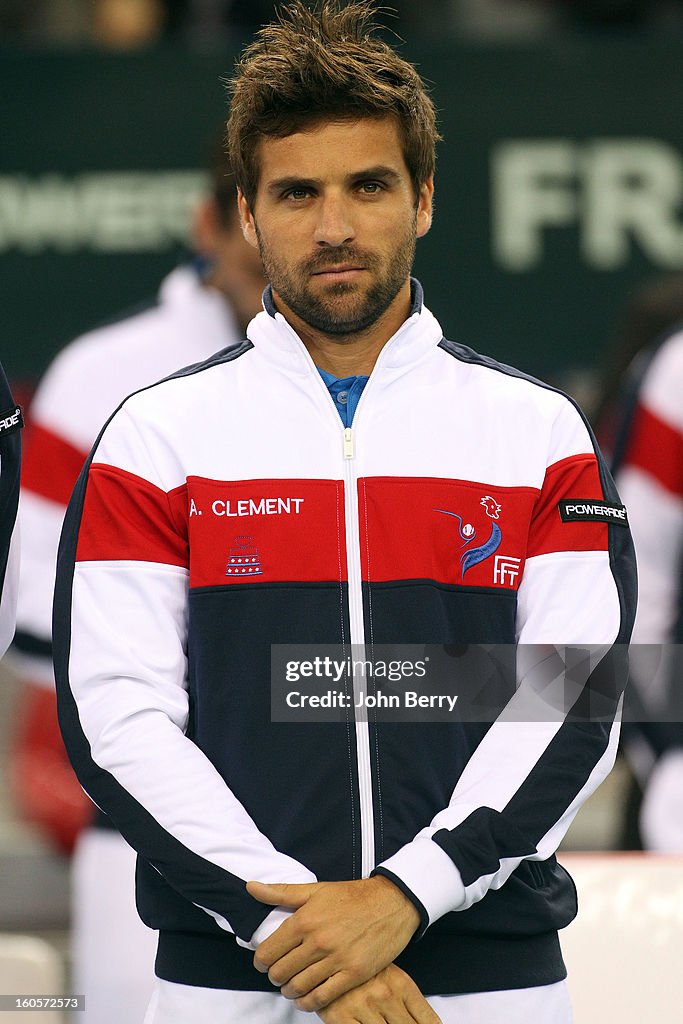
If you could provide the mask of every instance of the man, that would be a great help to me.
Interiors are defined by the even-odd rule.
[[[75,481],[102,424],[127,394],[238,342],[248,321],[259,308],[264,279],[258,254],[244,242],[234,202],[235,185],[221,155],[220,164],[212,159],[210,192],[196,207],[192,232],[197,261],[174,269],[162,283],[157,300],[134,314],[86,334],[65,348],[47,371],[32,404],[22,492],[23,557],[14,663],[22,678],[20,721],[12,758],[14,789],[18,807],[60,849],[68,853],[76,846],[73,865],[72,924],[75,991],[87,994],[84,1024],[105,1024],[141,1017],[149,1000],[155,936],[140,923],[133,902],[134,854],[104,815],[97,813],[81,789],[66,758],[58,727],[50,650],[52,592],[59,535],[64,514]]]
[[[416,240],[430,228],[436,131],[433,107],[415,70],[372,34],[372,5],[328,2],[316,12],[292,2],[243,55],[234,85],[228,134],[245,237],[260,253],[271,284],[241,346],[128,399],[107,425],[77,486],[63,532],[55,607],[55,649],[62,730],[79,778],[138,850],[138,904],[143,918],[160,930],[156,987],[146,1024],[215,1021],[293,1022],[312,1010],[327,1024],[535,1021],[556,1024],[570,1019],[557,931],[575,915],[575,890],[552,855],[578,807],[613,764],[620,686],[600,680],[609,720],[582,721],[582,711],[598,694],[596,673],[583,681],[570,717],[514,722],[517,693],[492,722],[390,723],[345,707],[337,721],[283,723],[271,714],[271,659],[282,644],[337,645],[342,652],[384,644],[520,644],[520,693],[534,688],[534,645],[583,644],[608,649],[627,640],[635,601],[632,554],[622,508],[581,416],[563,395],[444,338],[410,274]]]
[[[13,400],[4,371],[0,364],[0,657],[4,654],[14,636],[19,568],[19,547],[16,521],[19,492],[21,457],[20,431],[23,426],[23,418],[21,410]]]

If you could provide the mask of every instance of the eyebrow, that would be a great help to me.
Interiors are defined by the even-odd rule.
[[[363,180],[382,179],[392,184],[398,184],[401,180],[401,175],[393,168],[383,165],[377,165],[372,167],[358,170],[348,175],[346,181],[351,183]],[[288,190],[297,188],[302,189],[314,189],[320,186],[322,179],[306,178],[292,175],[276,179],[270,182],[267,187],[267,191],[272,195],[280,194]]]

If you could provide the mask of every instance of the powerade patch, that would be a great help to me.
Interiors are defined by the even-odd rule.
[[[558,508],[563,522],[596,522],[611,523],[625,527],[629,525],[625,506],[620,504],[612,503],[602,500],[566,500],[558,502]]]
[[[0,413],[0,437],[6,435],[22,428],[24,424],[21,407],[17,406],[13,406],[10,410]]]

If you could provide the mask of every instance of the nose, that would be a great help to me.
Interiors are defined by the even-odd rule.
[[[321,246],[339,247],[353,240],[355,233],[351,220],[348,204],[343,197],[329,195],[321,198],[318,208],[318,215],[314,237],[316,243]]]

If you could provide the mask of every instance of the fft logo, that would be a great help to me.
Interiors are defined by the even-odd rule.
[[[521,559],[516,557],[501,555],[496,555],[494,561],[494,584],[507,585],[514,586],[515,582],[520,572]]]

